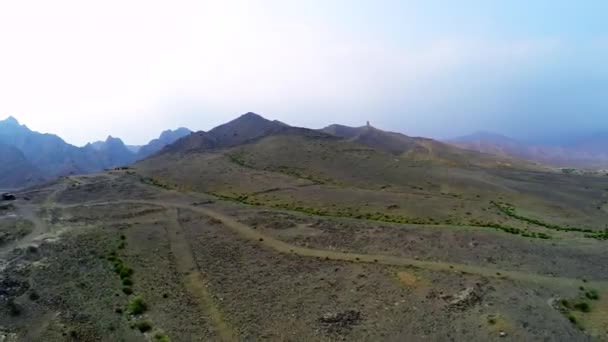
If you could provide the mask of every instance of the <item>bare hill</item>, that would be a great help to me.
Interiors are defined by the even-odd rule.
[[[529,162],[506,155],[495,155],[481,151],[477,152],[460,148],[431,139],[418,137],[410,137],[400,133],[385,131],[376,128],[369,125],[361,127],[351,127],[340,125],[332,125],[320,130],[327,133],[342,137],[356,143],[371,147],[375,149],[414,160],[427,161],[460,166],[507,167],[538,170],[542,168],[534,163]]]
[[[255,113],[249,112],[225,124],[216,127],[208,132],[201,131],[193,133],[185,137],[166,147],[161,153],[168,153],[175,152],[182,153],[192,151],[199,151],[211,149],[222,148],[238,145],[275,132],[288,126],[278,121],[270,121]]]
[[[578,180],[547,171],[536,164],[464,150],[427,139],[413,138],[363,127],[369,134],[358,132],[345,139],[327,133],[301,128],[281,127],[267,134],[238,145],[227,147],[203,133],[191,135],[188,141],[195,142],[186,150],[176,145],[170,146],[161,153],[137,164],[136,168],[141,173],[177,188],[204,192],[235,199],[246,198],[248,202],[332,212],[331,207],[353,210],[357,208],[364,212],[350,215],[370,215],[392,206],[394,215],[418,222],[452,222],[458,220],[464,224],[474,224],[480,218],[496,221],[501,220],[489,214],[476,202],[504,199],[517,200],[532,206],[541,212],[551,211],[555,216],[569,211],[566,221],[579,223],[594,220],[604,212],[597,209],[601,197],[594,193],[592,201],[582,202],[578,201],[590,195],[576,185]],[[386,146],[385,141],[393,142],[395,149],[377,148],[368,145]],[[401,145],[410,142],[410,149],[395,150]],[[203,145],[192,137],[204,138]]]

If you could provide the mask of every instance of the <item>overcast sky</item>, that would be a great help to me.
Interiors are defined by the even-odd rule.
[[[480,130],[494,131],[520,138],[540,140],[608,129],[608,1],[514,0],[409,1],[360,0],[193,1],[115,0],[93,1],[80,0],[0,1],[0,118],[12,115],[34,130],[55,133],[77,146],[113,134],[132,144],[143,144],[165,129],[183,126],[204,131],[250,110],[293,125],[318,128],[334,122],[361,126],[369,119],[374,126],[410,134],[444,138]]]

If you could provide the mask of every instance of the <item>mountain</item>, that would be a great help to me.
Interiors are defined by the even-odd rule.
[[[51,134],[44,134],[30,130],[27,126],[20,124],[14,117],[10,117],[0,122],[0,141],[1,149],[0,160],[2,164],[0,180],[0,187],[18,187],[61,176],[73,174],[95,173],[106,169],[128,165],[157,151],[166,145],[188,134],[189,130],[182,128],[175,131],[164,131],[159,138],[140,148],[126,145],[121,139],[110,136],[104,141],[90,143],[83,147],[77,147],[67,143],[58,136]]]
[[[603,168],[608,167],[608,134],[598,134],[583,138],[567,144],[563,146],[555,146],[531,144],[494,133],[484,132],[477,132],[469,135],[448,140],[446,142],[454,146],[479,152],[487,153],[501,156],[519,158],[557,167]]]
[[[173,144],[166,147],[162,152],[185,152],[229,147],[238,145],[261,137],[288,127],[289,126],[281,122],[268,120],[257,114],[249,112],[225,124],[218,126],[207,132],[202,131],[196,132],[178,140]]]
[[[83,173],[94,172],[103,169],[102,165],[95,155],[92,155],[85,150],[69,144],[64,141],[58,136],[51,134],[43,134],[30,130],[26,125],[20,125],[18,121],[12,117],[0,122],[0,143],[6,144],[14,147],[21,151],[28,161],[37,168],[44,174],[50,176],[57,176],[75,173]]]
[[[180,139],[192,133],[189,129],[181,127],[175,130],[167,130],[162,132],[159,138],[151,140],[147,145],[141,147],[135,152],[137,155],[137,159],[143,159],[159,151],[167,145],[171,144]]]
[[[502,135],[489,132],[476,132],[469,135],[448,140],[447,142],[451,144],[459,147],[486,153],[505,156],[519,156],[519,157],[533,160],[537,159],[536,155],[545,152],[540,146],[529,145],[511,138]]]
[[[408,341],[569,340],[574,341],[605,340],[607,255],[608,177],[598,175],[539,171],[519,167],[527,163],[501,164],[505,158],[464,150],[429,139],[415,138],[376,129],[332,126],[327,132],[289,126],[249,114],[211,131],[194,133],[126,169],[86,177],[74,176],[15,194],[30,201],[17,201],[0,214],[32,222],[21,227],[6,219],[0,220],[0,256],[6,256],[0,275],[6,285],[0,319],[11,340],[65,341],[68,334],[72,340],[127,340],[190,341],[193,336],[206,341],[295,340]]]
[[[430,139],[409,137],[398,133],[383,131],[370,126],[356,127],[333,125],[321,130],[292,127],[280,122],[268,120],[256,114],[249,113],[207,132],[196,132],[166,147],[158,153],[134,165],[143,174],[164,179],[169,183],[205,192],[232,196],[269,191],[275,188],[292,189],[311,184],[368,189],[400,189],[407,191],[420,188],[421,183],[432,184],[433,189],[440,194],[449,193],[461,187],[465,189],[477,188],[487,192],[497,191],[496,182],[486,173],[510,170],[533,172],[547,170],[535,163],[466,150]],[[446,187],[448,180],[454,184]]]
[[[212,137],[222,146],[232,146],[244,143],[248,141],[252,140],[289,126],[281,122],[275,120],[273,121],[268,120],[257,114],[249,112],[225,124],[218,126],[207,133]]]
[[[493,207],[488,209],[493,201],[521,201],[522,206],[532,203],[538,203],[537,211],[551,210],[553,215],[558,215],[564,204],[572,205],[574,196],[590,196],[585,188],[579,188],[578,180],[528,161],[466,150],[430,139],[409,137],[398,133],[384,131],[370,126],[352,127],[335,125],[319,130],[292,127],[256,116],[248,115],[229,122],[229,126],[240,135],[246,132],[247,139],[223,141],[222,137],[231,135],[214,135],[219,129],[191,134],[150,157],[133,165],[135,173],[154,179],[154,184],[180,190],[200,192],[251,204],[333,216],[372,217],[390,208],[393,215],[397,212],[409,222],[446,222],[453,225],[457,211],[464,218],[459,224],[480,225],[479,221],[468,221],[467,217],[488,218],[488,210],[498,215],[491,220],[503,220]],[[583,210],[571,214],[584,222],[589,215],[598,218],[604,214],[598,211],[598,206],[585,204]],[[589,182],[606,183],[603,179],[588,178]]]
[[[150,141],[148,144],[140,146],[130,145],[125,145],[121,139],[110,136],[104,141],[99,141],[87,144],[84,148],[92,152],[93,150],[97,152],[105,165],[112,167],[126,165],[145,158],[157,152],[167,145],[174,143],[177,140],[190,134],[190,130],[182,127],[175,130],[164,130],[159,137]]]
[[[127,149],[133,153],[137,154],[141,149],[144,146],[140,145],[126,145]]]
[[[12,188],[16,185],[20,185],[33,184],[44,180],[42,173],[26,159],[25,155],[18,149],[12,146],[6,144],[0,143],[0,189]]]
[[[497,157],[485,151],[474,152],[431,139],[418,137],[410,137],[400,133],[385,131],[376,128],[368,124],[366,126],[358,127],[351,127],[334,124],[322,129],[321,131],[344,138],[356,143],[374,148],[395,155],[399,155],[413,160],[426,161],[430,161],[455,165],[498,166],[513,166],[523,168],[537,168],[537,166],[521,160],[518,160],[510,156],[497,154]]]
[[[352,127],[334,124],[320,130],[326,133],[351,140],[351,141],[375,148],[387,152],[398,155],[411,151],[418,146],[416,139],[399,133],[388,132],[377,129],[368,124],[367,126],[359,127]]]
[[[567,146],[575,150],[587,153],[604,159],[608,159],[608,132],[599,132],[587,136],[579,138],[572,142]]]
[[[91,155],[95,155],[98,161],[106,168],[112,168],[127,165],[133,163],[136,159],[135,154],[128,149],[121,139],[110,136],[103,142],[97,142],[86,145],[83,149],[89,152]]]

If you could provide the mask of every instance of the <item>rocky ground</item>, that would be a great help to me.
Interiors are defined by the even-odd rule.
[[[99,175],[73,177],[16,194],[18,198],[0,211],[0,341],[243,341],[263,340],[286,341],[465,341],[583,341],[608,339],[608,282],[604,241],[583,238],[529,239],[481,227],[398,224],[348,218],[332,218],[225,201],[207,194],[171,191],[161,184],[154,184],[128,171],[117,171]]]

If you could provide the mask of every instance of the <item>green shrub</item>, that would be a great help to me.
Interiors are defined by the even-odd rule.
[[[133,298],[132,298],[128,305],[127,310],[130,314],[135,315],[139,315],[143,313],[147,310],[147,306],[143,299],[141,297],[137,296]]]
[[[122,279],[122,284],[125,286],[131,286],[133,285],[133,281],[129,278],[126,278]]]
[[[597,300],[599,299],[599,295],[597,291],[595,290],[590,290],[585,293],[585,296],[589,299],[593,300]]]
[[[127,295],[131,295],[133,292],[132,288],[130,287],[123,287],[122,291]]]
[[[169,337],[163,333],[159,332],[157,332],[154,336],[154,340],[160,342],[171,342],[171,341]]]
[[[124,266],[120,269],[119,274],[120,278],[123,279],[130,277],[134,272],[133,269],[132,269],[128,267]]]
[[[579,311],[587,313],[591,311],[591,308],[589,304],[585,302],[579,302],[574,305],[574,308]]]
[[[559,231],[581,232],[586,233],[594,233],[594,231],[590,229],[581,228],[573,227],[563,227],[555,224],[547,223],[542,221],[517,214],[514,206],[508,203],[503,203],[492,201],[490,203],[499,210],[499,211],[508,216],[528,223],[554,230]],[[585,237],[598,238],[598,239],[602,237],[591,234],[593,235],[585,235]],[[542,239],[547,238],[545,237],[541,237]]]

